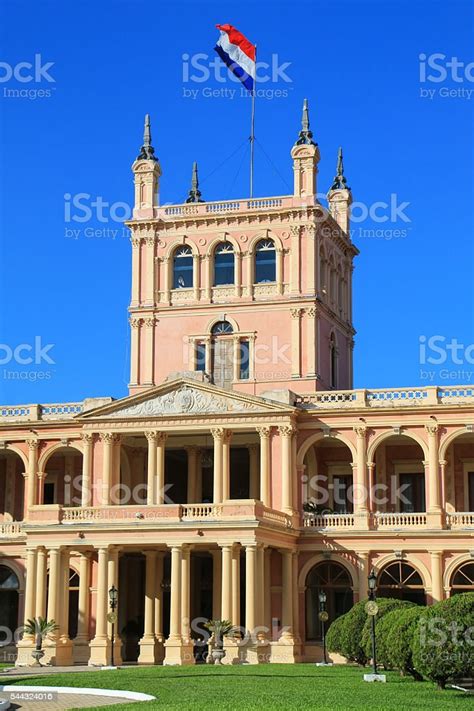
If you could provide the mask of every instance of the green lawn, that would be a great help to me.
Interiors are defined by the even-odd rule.
[[[156,695],[157,701],[101,707],[108,710],[129,711],[141,709],[219,709],[225,711],[267,709],[323,709],[328,711],[354,709],[377,711],[431,709],[429,711],[472,708],[472,696],[451,690],[439,691],[431,683],[415,682],[408,678],[401,678],[397,673],[388,673],[387,684],[370,684],[362,681],[363,669],[343,666],[326,668],[307,665],[222,666],[170,667],[133,667],[112,671],[9,678],[3,677],[0,683],[88,687],[135,690]]]

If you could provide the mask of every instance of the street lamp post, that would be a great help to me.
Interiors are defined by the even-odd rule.
[[[114,657],[115,635],[115,623],[117,617],[115,611],[117,607],[118,603],[118,591],[114,584],[109,590],[109,604],[111,612],[109,615],[109,620],[111,623],[111,666],[114,667]]]
[[[372,674],[368,674],[364,675],[364,680],[370,682],[386,682],[386,675],[382,674],[378,674],[377,670],[376,647],[376,617],[378,610],[376,599],[377,576],[373,568],[368,577],[368,601],[365,607],[367,614],[371,616],[371,630],[372,652]]]
[[[323,662],[326,666],[327,663],[326,640],[325,628],[327,619],[328,619],[328,614],[326,610],[326,594],[324,590],[319,590],[319,617],[321,622],[322,630],[323,656]]]
[[[376,613],[371,615],[371,625],[372,647],[373,674],[376,675],[377,673],[376,650],[376,632],[375,627],[376,623],[375,619],[376,617]],[[368,595],[369,601],[376,603],[376,593],[375,593],[377,582],[377,578],[374,570],[372,570],[368,577]]]

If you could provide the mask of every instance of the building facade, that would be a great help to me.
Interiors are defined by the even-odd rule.
[[[187,203],[159,206],[160,165],[152,146],[148,117],[142,149],[133,165],[136,204],[131,222],[132,265],[130,394],[123,399],[93,398],[78,402],[0,407],[0,614],[4,659],[30,665],[34,639],[16,634],[25,620],[40,616],[55,620],[59,629],[45,642],[46,660],[59,665],[109,663],[112,639],[108,589],[119,590],[114,649],[116,662],[192,664],[206,656],[202,623],[210,618],[230,620],[242,633],[226,643],[226,663],[316,661],[322,656],[317,593],[325,589],[330,621],[365,597],[369,570],[378,574],[378,593],[428,604],[474,586],[474,390],[473,386],[423,387],[376,390],[352,389],[353,324],[351,302],[353,259],[358,253],[349,236],[351,193],[344,175],[341,152],[326,209],[316,200],[319,150],[311,132],[306,102],[301,129],[291,152],[294,171],[294,195],[219,202],[203,202],[195,166]]]

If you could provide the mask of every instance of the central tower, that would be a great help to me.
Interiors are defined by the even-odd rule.
[[[200,377],[220,386],[254,394],[283,389],[299,392],[351,388],[353,336],[351,295],[353,259],[358,252],[349,237],[349,213],[352,196],[346,182],[340,150],[335,178],[328,195],[329,210],[317,201],[317,177],[320,152],[310,127],[308,104],[304,102],[301,130],[293,147],[294,195],[206,203],[200,192],[197,164],[193,165],[191,188],[186,203],[159,207],[160,164],[152,146],[149,116],[145,120],[144,143],[132,168],[135,179],[135,206],[130,223],[132,247],[132,297],[130,307],[131,341],[131,370],[130,389],[132,393],[154,386],[179,373]]]

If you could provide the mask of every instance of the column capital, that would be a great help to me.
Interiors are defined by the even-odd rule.
[[[82,441],[85,446],[92,444],[94,440],[94,434],[92,433],[81,433],[80,436],[81,441]]]
[[[259,435],[261,439],[268,439],[270,436],[271,432],[271,428],[272,427],[264,425],[266,426],[262,426],[256,427],[256,430]]]
[[[304,311],[304,309],[302,308],[293,308],[291,309],[290,310],[291,318],[296,320],[300,318],[302,315]]]
[[[121,440],[119,435],[115,433],[106,432],[104,433],[100,433],[100,440],[105,443],[108,444],[114,444]]]
[[[214,439],[217,440],[222,440],[224,439],[226,430],[223,428],[211,428],[211,433]]]
[[[365,438],[367,431],[368,428],[364,425],[353,426],[353,431],[354,431],[358,438],[362,439]]]
[[[288,425],[282,425],[278,426],[278,431],[280,435],[286,437],[290,437],[294,435],[297,431],[296,427],[294,425],[290,424]]]
[[[425,430],[430,437],[435,437],[439,429],[437,424],[428,424],[426,425],[425,426]]]
[[[27,439],[26,441],[29,451],[34,451],[38,449],[39,445],[39,440],[37,439]]]
[[[129,320],[130,325],[132,328],[133,329],[138,329],[141,325],[143,321],[144,320],[138,317],[131,317]]]

